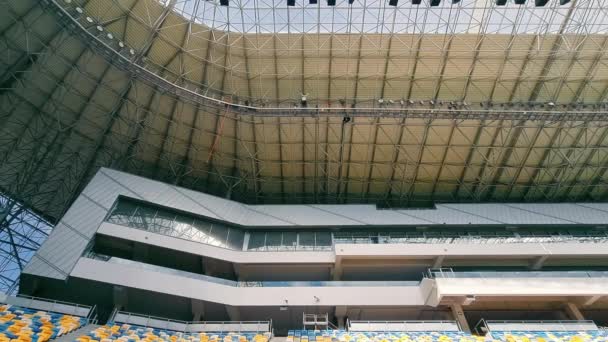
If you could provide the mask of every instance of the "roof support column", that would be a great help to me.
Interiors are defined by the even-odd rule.
[[[584,316],[582,314],[578,308],[577,305],[571,302],[567,302],[564,306],[565,311],[569,318],[575,320],[585,320]]]
[[[345,329],[345,321],[347,310],[347,306],[336,306],[335,311],[335,318],[337,322],[337,325],[339,329]]]
[[[450,307],[454,318],[458,323],[463,331],[467,333],[470,333],[471,331],[465,315],[461,305],[459,304],[451,304]]]

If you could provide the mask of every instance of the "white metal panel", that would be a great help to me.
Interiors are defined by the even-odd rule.
[[[415,226],[436,224],[449,225],[476,224],[480,225],[495,224],[603,224],[608,221],[608,204],[603,203],[523,204],[447,204],[437,205],[436,209],[423,209],[378,210],[374,205],[248,205],[209,195],[113,170],[102,168],[77,199],[37,253],[38,259],[34,258],[23,272],[61,279],[65,278],[84,251],[90,239],[119,195],[131,197],[189,212],[249,227],[280,226],[314,226],[325,227],[346,225],[351,226],[405,225]]]
[[[366,223],[349,218],[347,214],[342,214],[324,210],[322,206],[296,205],[260,205],[255,207],[256,211],[271,215],[285,221],[290,222],[294,225],[315,226],[344,225],[364,225]]]
[[[69,211],[62,220],[62,223],[71,227],[87,237],[91,237],[98,228],[100,224],[104,219],[107,213],[111,208],[111,206],[104,209],[103,207],[84,196],[80,196],[71,207]]]
[[[488,218],[480,217],[446,205],[438,204],[434,210],[418,210],[416,214],[417,216],[437,223],[438,224],[498,224],[501,222]]]
[[[512,207],[506,204],[450,204],[449,207],[464,212],[487,219],[498,221],[507,224],[570,224],[573,222],[536,213],[529,210],[525,210]]]
[[[351,218],[361,224],[405,225],[426,225],[434,223],[424,219],[421,219],[414,215],[410,214],[410,211],[398,210],[377,210],[374,205],[313,205],[318,209],[334,213],[336,215]]]
[[[608,211],[604,211],[584,206],[587,204],[580,204],[560,203],[559,205],[553,204],[518,204],[509,204],[513,207],[521,208],[527,210],[544,215],[545,216],[557,218],[575,223],[596,224],[604,224],[608,222]],[[600,207],[606,207],[606,204],[601,204]]]

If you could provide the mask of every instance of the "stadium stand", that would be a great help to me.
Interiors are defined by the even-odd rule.
[[[601,330],[594,331],[522,331],[500,332],[493,332],[488,338],[488,340],[495,341],[520,342],[529,342],[533,341],[540,342],[556,341],[573,342],[580,342],[603,341],[608,340],[608,332]]]
[[[419,341],[432,342],[436,341],[441,342],[463,342],[484,341],[485,337],[481,336],[477,336],[458,331],[459,332],[449,331],[420,331],[398,332],[350,332],[343,330],[327,330],[321,331],[317,330],[313,331],[309,330],[290,330],[286,342],[330,342],[335,341],[346,342],[350,341],[363,342],[390,342],[396,341],[400,342]]]
[[[203,332],[189,333],[127,324],[111,323],[110,324],[99,327],[85,335],[82,335],[75,339],[75,342],[92,342],[131,341],[160,342],[169,341],[173,342],[177,341],[208,342],[268,342],[271,334],[249,333],[215,332]]]
[[[86,318],[63,314],[15,306],[8,304],[3,304],[0,308],[0,342],[45,342],[67,334],[87,324],[88,320]]]
[[[607,342],[608,303],[608,0],[218,0],[0,0],[0,342]]]

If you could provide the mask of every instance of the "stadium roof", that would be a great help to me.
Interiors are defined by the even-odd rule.
[[[488,0],[445,2],[432,8],[426,0],[418,7],[405,0],[392,7],[382,0],[338,0],[335,6],[297,2],[294,7],[277,0],[231,0],[228,7],[208,0],[3,0],[0,15],[0,185],[4,194],[22,202],[54,223],[101,165],[250,203],[375,203],[394,206],[424,206],[434,202],[451,202],[604,200],[608,192],[606,173],[608,164],[606,103],[608,91],[608,9],[601,0],[574,0],[564,6],[553,0],[538,8],[534,4],[498,6]]]

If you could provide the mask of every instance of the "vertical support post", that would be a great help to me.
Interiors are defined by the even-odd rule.
[[[115,311],[119,311],[125,309],[128,303],[128,295],[127,290],[125,287],[119,286],[114,286],[113,289],[113,299],[114,309]]]
[[[342,259],[341,257],[336,255],[335,259],[335,263],[332,274],[332,278],[334,281],[338,281],[341,279],[342,275]]]
[[[204,318],[204,311],[205,309],[204,302],[200,300],[195,299],[191,299],[191,309],[193,317],[193,321],[195,322],[202,321]]]
[[[336,306],[335,311],[335,316],[337,323],[339,329],[344,329],[345,327],[345,321],[347,310],[347,306]]]
[[[461,305],[459,304],[452,304],[450,307],[455,320],[459,323],[462,330],[467,333],[471,333],[471,331],[465,315]]]
[[[575,320],[585,320],[585,319],[583,315],[580,311],[576,304],[572,303],[573,302],[569,302],[565,304],[564,308],[569,318]]]
[[[233,306],[229,305],[226,305],[226,310],[229,317],[231,321],[240,321],[240,312],[238,308],[238,307]]]

